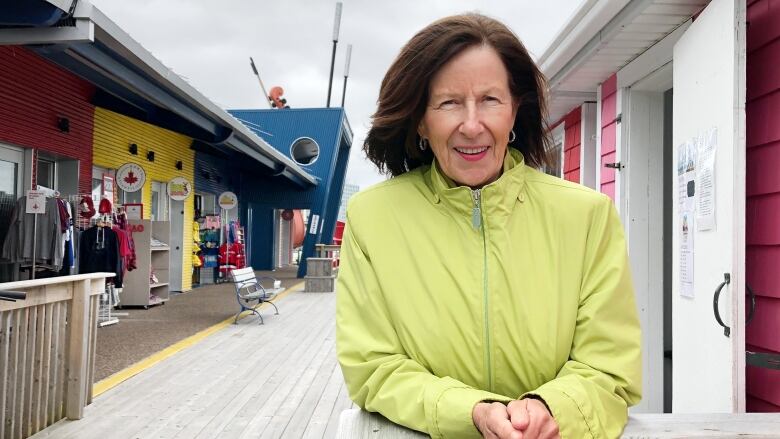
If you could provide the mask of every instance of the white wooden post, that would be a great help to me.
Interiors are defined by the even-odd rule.
[[[67,373],[67,395],[65,413],[67,418],[73,420],[81,419],[87,399],[86,388],[84,384],[87,378],[89,328],[88,323],[90,322],[89,313],[91,279],[84,279],[73,284],[73,298],[70,312],[69,351]]]

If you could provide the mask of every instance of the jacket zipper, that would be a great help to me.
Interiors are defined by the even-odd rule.
[[[482,234],[483,254],[483,295],[484,317],[484,334],[485,344],[484,361],[487,368],[488,386],[488,390],[493,391],[493,384],[492,369],[490,357],[490,348],[489,313],[489,301],[487,271],[487,259],[485,229],[482,220],[481,197],[481,189],[472,190],[473,207],[472,212],[472,226],[476,229],[480,229]]]

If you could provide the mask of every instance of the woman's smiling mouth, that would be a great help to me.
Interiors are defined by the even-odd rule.
[[[477,161],[485,156],[490,147],[488,146],[482,146],[468,147],[465,146],[461,147],[455,147],[454,149],[462,159],[469,161]]]

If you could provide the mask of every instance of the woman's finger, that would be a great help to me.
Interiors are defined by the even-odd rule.
[[[506,406],[500,403],[496,403],[491,408],[490,414],[488,420],[489,425],[488,426],[489,430],[499,439],[522,439],[523,435],[518,431],[514,429],[510,421]]]
[[[528,428],[529,419],[527,406],[528,400],[525,399],[521,400],[516,400],[509,403],[507,409],[513,428],[522,431]]]
[[[540,413],[537,405],[538,401],[534,400],[528,400],[527,407],[528,424],[527,428],[523,430],[524,435],[529,438],[539,438],[547,413],[545,408],[543,406],[544,413]]]

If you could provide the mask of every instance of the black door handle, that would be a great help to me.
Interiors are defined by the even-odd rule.
[[[724,281],[718,287],[715,292],[713,300],[713,309],[716,321],[724,328],[724,335],[728,338],[730,335],[730,328],[722,320],[719,313],[718,305],[720,293],[725,285],[730,284],[730,273],[724,273]],[[756,300],[755,295],[751,287],[746,284],[746,289],[750,299],[750,310],[746,319],[745,324],[746,325],[750,323],[754,316],[756,305]]]
[[[724,286],[730,284],[730,273],[724,273],[724,281],[719,285],[715,291],[713,301],[713,309],[715,318],[718,324],[724,328],[724,335],[729,338],[730,335],[730,328],[723,322],[719,313],[718,305],[719,299],[720,294]]]

